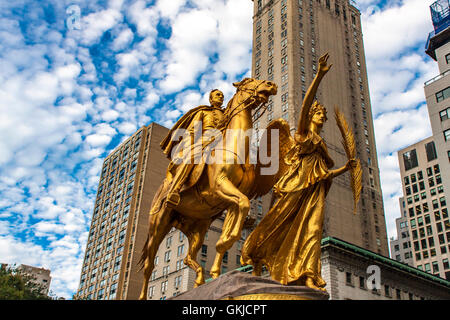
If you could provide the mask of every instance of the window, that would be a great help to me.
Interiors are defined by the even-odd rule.
[[[450,129],[446,130],[442,133],[444,133],[444,137],[445,141],[450,141]]]
[[[446,62],[448,65],[450,62],[450,54],[448,54],[445,56]]]
[[[450,87],[448,87],[445,89],[440,91],[435,94],[436,98],[436,100],[438,103],[444,100],[450,96]]]
[[[169,236],[166,240],[166,248],[169,248],[171,246],[172,240],[172,236]]]
[[[206,256],[207,254],[207,245],[202,245],[202,247],[201,252],[202,256]]]
[[[163,293],[167,290],[168,280],[164,281],[161,283],[161,292]]]
[[[353,283],[352,274],[350,272],[346,272],[346,284],[349,285],[353,285]]]
[[[390,297],[391,295],[390,287],[387,285],[384,286],[385,292],[385,296]]]
[[[426,190],[425,189],[425,183],[422,181],[419,182],[419,187],[420,191]]]
[[[432,187],[436,184],[434,184],[434,180],[431,176],[431,178],[429,178],[429,186]]]
[[[183,244],[179,246],[177,250],[177,255],[178,257],[184,254],[184,244]]]
[[[427,158],[428,162],[429,161],[435,160],[437,158],[437,154],[434,142],[433,141],[428,143],[425,146]]]
[[[396,299],[401,300],[401,290],[400,289],[396,289]]]
[[[445,197],[442,197],[439,199],[440,203],[441,207],[447,206],[446,205],[446,201]]]
[[[181,285],[182,279],[182,275],[180,275],[176,277],[175,278],[174,284],[175,288],[177,288]]]
[[[403,154],[403,158],[404,162],[405,170],[409,170],[418,166],[418,163],[416,151],[414,148],[413,150],[406,152]],[[449,129],[449,133],[450,135],[450,131]]]
[[[439,262],[436,261],[432,262],[433,273],[437,273],[439,272],[439,268],[438,263]]]
[[[423,175],[422,171],[418,171],[417,174],[418,180],[422,180],[423,179]]]
[[[360,276],[359,279],[359,285],[361,289],[365,289],[365,278]]]
[[[440,120],[443,121],[444,121],[450,118],[450,108],[447,108],[445,109],[441,111],[440,110],[439,116],[440,114]]]
[[[164,260],[165,262],[169,262],[170,260],[170,256],[171,252],[170,250],[165,252]]]

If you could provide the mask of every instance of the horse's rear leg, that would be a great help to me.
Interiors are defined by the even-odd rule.
[[[191,229],[186,233],[188,238],[189,244],[189,250],[187,255],[185,259],[184,258],[184,263],[196,272],[197,276],[196,281],[195,279],[194,287],[197,287],[205,283],[204,276],[204,271],[202,267],[196,260],[197,255],[199,250],[203,244],[205,235],[211,223],[211,220],[196,220],[190,225]]]
[[[250,202],[246,195],[240,192],[226,177],[222,177],[216,186],[217,186],[216,194],[223,199],[229,202],[231,206],[228,210],[222,229],[222,233],[219,240],[216,244],[216,251],[217,251],[213,265],[211,269],[210,273],[213,278],[217,278],[220,274],[220,270],[223,257],[226,251],[230,249],[235,242],[240,239],[243,226],[250,207]]]
[[[162,241],[167,234],[173,226],[172,215],[172,209],[165,209],[154,215],[150,215],[149,229],[148,238],[145,249],[144,272],[144,281],[139,300],[147,300],[147,295],[149,280],[154,267],[154,260],[158,249]]]

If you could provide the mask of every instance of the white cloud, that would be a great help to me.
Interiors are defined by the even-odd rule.
[[[126,28],[120,33],[114,41],[113,43],[113,47],[115,51],[121,50],[125,48],[130,44],[133,39],[134,35],[130,28]]]
[[[161,17],[171,19],[169,20],[174,20],[175,18],[179,13],[182,8],[186,3],[188,1],[184,0],[173,0],[169,1],[165,0],[158,0],[156,4],[156,8],[159,10]]]
[[[182,89],[188,85],[192,85],[199,74],[206,71],[209,64],[209,55],[215,51],[217,36],[217,21],[210,11],[193,9],[193,10],[179,14],[172,27],[172,35],[168,42],[168,46],[171,54],[167,57],[168,63],[166,68],[167,76],[161,81],[160,86],[164,93],[172,93]]]
[[[128,14],[131,20],[137,27],[138,34],[142,36],[146,36],[155,37],[157,33],[156,27],[159,20],[159,16],[158,11],[153,7],[147,7],[146,2],[142,0],[138,0],[133,3],[128,10]]]
[[[74,36],[79,36],[81,43],[87,46],[91,45],[98,42],[104,33],[112,28],[117,24],[124,18],[118,9],[109,8],[101,11],[94,12],[82,17],[81,22],[81,33],[78,34],[78,30],[70,31],[76,35]]]
[[[137,129],[136,125],[134,123],[126,122],[122,122],[122,123],[118,125],[118,129],[120,133],[127,135],[130,135],[134,133]]]
[[[393,5],[383,11],[379,11],[369,16],[363,16],[363,26],[366,55],[368,59],[377,58],[395,57],[406,50],[412,48],[421,42],[425,41],[429,31],[432,30],[431,18],[429,14],[429,7],[435,0],[409,0],[398,5]]]

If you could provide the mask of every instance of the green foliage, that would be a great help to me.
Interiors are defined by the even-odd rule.
[[[25,274],[16,268],[14,267],[0,267],[0,300],[51,300],[51,298],[41,293],[42,287],[37,284],[32,282],[33,278]]]

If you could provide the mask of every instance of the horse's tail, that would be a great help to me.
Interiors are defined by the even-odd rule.
[[[148,235],[145,243],[142,250],[141,257],[137,265],[138,265],[139,269],[137,270],[140,271],[144,268],[145,264],[145,261],[148,256],[148,249],[147,249],[150,237],[150,235]]]

